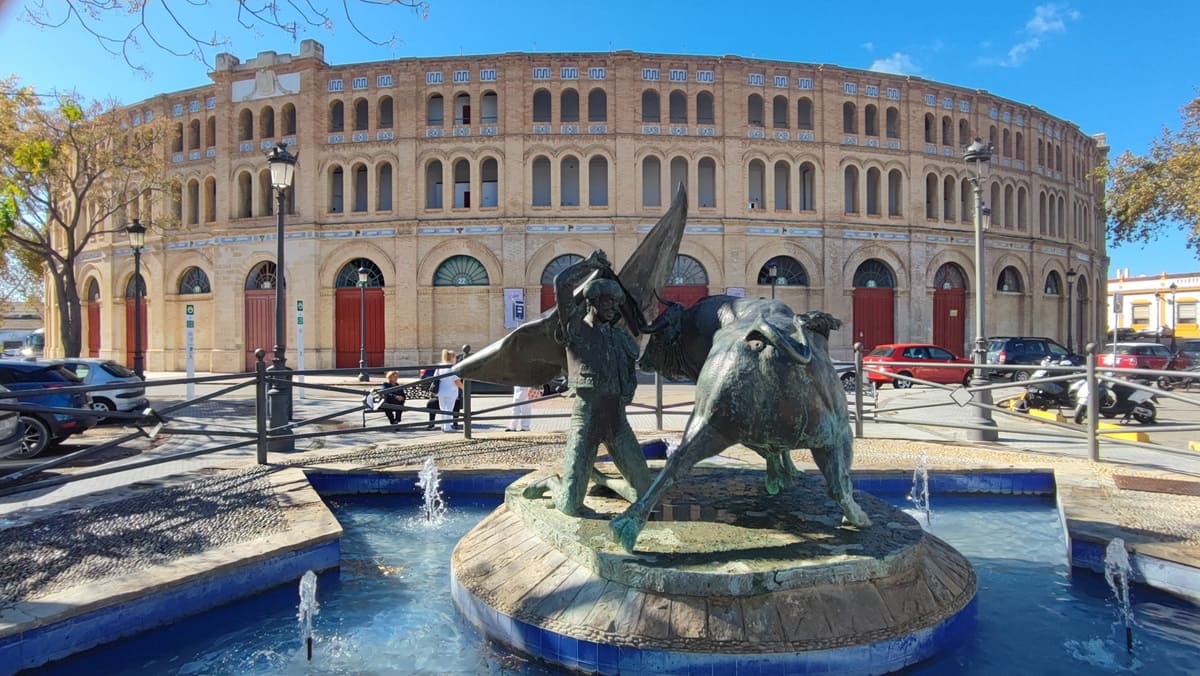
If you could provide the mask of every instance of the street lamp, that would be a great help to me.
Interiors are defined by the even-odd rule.
[[[778,269],[777,262],[773,260],[769,263],[768,270],[768,277],[771,287],[771,297],[774,301],[776,294],[776,283],[778,276]]]
[[[365,340],[366,327],[365,314],[365,290],[369,275],[368,270],[364,267],[359,267],[357,271],[358,277],[358,283],[360,290],[360,353],[359,366],[360,372],[357,379],[361,382],[369,382],[369,377],[366,372],[366,363]]]
[[[1073,327],[1072,315],[1073,307],[1073,290],[1074,280],[1077,274],[1073,268],[1068,268],[1066,273],[1067,287],[1067,345],[1066,345],[1068,352],[1073,352],[1073,337],[1072,333]]]
[[[126,228],[134,255],[135,268],[133,285],[134,289],[134,346],[133,369],[138,378],[144,378],[144,359],[142,343],[142,328],[141,309],[144,286],[140,272],[140,262],[141,252],[145,244],[145,237],[146,229],[136,217]]]
[[[275,339],[273,363],[268,370],[278,372],[268,393],[271,425],[273,429],[284,429],[292,416],[292,396],[289,376],[284,353],[286,346],[285,319],[286,287],[284,233],[285,200],[286,192],[293,184],[295,168],[298,156],[288,152],[286,144],[279,142],[267,155],[272,187],[276,190],[277,204],[275,311]],[[288,432],[275,434],[287,438],[273,445],[273,450],[292,450],[294,441]]]
[[[968,438],[978,441],[995,441],[998,437],[989,407],[993,404],[990,390],[985,389],[989,382],[985,372],[987,342],[985,332],[984,275],[983,218],[984,213],[983,194],[983,182],[987,176],[989,165],[994,149],[991,143],[985,143],[979,138],[964,149],[963,160],[974,167],[975,175],[970,179],[974,187],[975,207],[974,228],[975,280],[975,347],[973,355],[974,371],[970,384],[979,405],[972,407],[973,412],[969,420],[976,427],[968,431]]]
[[[1171,325],[1172,336],[1171,347],[1172,352],[1176,352],[1176,337],[1178,320],[1178,316],[1176,300],[1176,295],[1178,288],[1177,284],[1173,282],[1167,287],[1171,295],[1172,320]]]

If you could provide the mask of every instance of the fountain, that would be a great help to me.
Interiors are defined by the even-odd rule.
[[[1131,572],[1131,566],[1124,541],[1120,538],[1115,538],[1107,544],[1104,559],[1104,574],[1105,580],[1114,594],[1119,621],[1124,627],[1127,651],[1132,653],[1134,645],[1133,638],[1133,619],[1129,591],[1129,587]]]
[[[907,498],[913,504],[914,510],[924,518],[926,526],[931,525],[931,518],[932,512],[930,498],[929,477],[927,461],[927,453],[923,448],[918,455],[913,474],[912,486]]]
[[[426,521],[433,525],[437,525],[443,522],[447,509],[440,488],[440,479],[434,458],[428,457],[419,473],[416,485],[423,493],[423,500],[420,510]]]
[[[302,642],[306,649],[307,659],[311,662],[313,651],[313,617],[319,613],[320,606],[316,599],[317,587],[317,575],[311,570],[304,572],[299,585],[300,602],[298,608],[298,617]]]

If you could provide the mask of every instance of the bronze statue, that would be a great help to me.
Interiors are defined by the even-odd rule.
[[[610,524],[615,537],[627,551],[632,551],[645,520],[673,483],[701,460],[718,454],[733,444],[741,444],[759,453],[767,462],[766,491],[773,495],[791,484],[799,472],[790,458],[791,449],[809,447],[831,497],[840,505],[845,522],[864,528],[871,521],[854,499],[850,479],[852,441],[844,392],[828,354],[828,332],[841,326],[839,320],[821,311],[795,315],[787,305],[773,300],[709,296],[686,310],[673,303],[648,330],[652,335],[640,365],[673,378],[696,378],[696,403],[678,448],[650,486],[625,512]]]

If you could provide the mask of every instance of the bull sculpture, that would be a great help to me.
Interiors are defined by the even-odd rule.
[[[864,528],[871,521],[854,499],[849,475],[852,458],[852,441],[844,392],[828,354],[829,332],[840,327],[841,321],[821,311],[796,315],[784,302],[710,295],[687,309],[672,303],[650,327],[651,337],[639,364],[643,370],[654,370],[671,379],[688,378],[696,380],[696,403],[679,446],[645,493],[609,525],[617,541],[630,553],[649,515],[676,480],[700,461],[739,443],[759,453],[766,461],[766,491],[773,496],[790,485],[800,473],[790,458],[791,449],[808,447],[823,476],[830,496],[840,505],[845,523]]]

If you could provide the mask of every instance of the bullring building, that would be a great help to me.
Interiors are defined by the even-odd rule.
[[[165,149],[179,198],[161,207],[176,227],[152,231],[142,255],[146,367],[152,371],[184,368],[186,311],[193,311],[196,369],[230,373],[251,367],[254,349],[273,344],[276,215],[265,152],[282,141],[299,154],[294,187],[287,193],[285,234],[289,365],[296,365],[296,301],[302,302],[305,367],[356,367],[363,341],[370,366],[430,362],[443,347],[487,344],[553,303],[552,280],[557,271],[600,247],[619,268],[669,204],[672,186],[684,184],[690,197],[689,223],[665,296],[687,302],[713,292],[780,298],[798,311],[822,308],[845,321],[830,343],[836,357],[849,358],[854,342],[930,341],[964,354],[973,340],[975,172],[963,159],[963,148],[978,136],[995,147],[982,191],[986,217],[983,289],[989,335],[1074,335],[1076,347],[1103,335],[1106,269],[1102,186],[1091,171],[1106,162],[1106,141],[1035,107],[977,90],[913,78],[832,66],[739,58],[632,53],[509,54],[410,59],[343,65],[326,64],[321,44],[307,39],[293,56],[266,52],[246,61],[220,54],[210,83],[126,106],[131,125],[164,115],[173,128],[173,146]],[[113,234],[83,254],[78,272],[84,303],[83,353],[133,362],[134,261],[127,239]],[[51,313],[51,355],[58,336]]]

